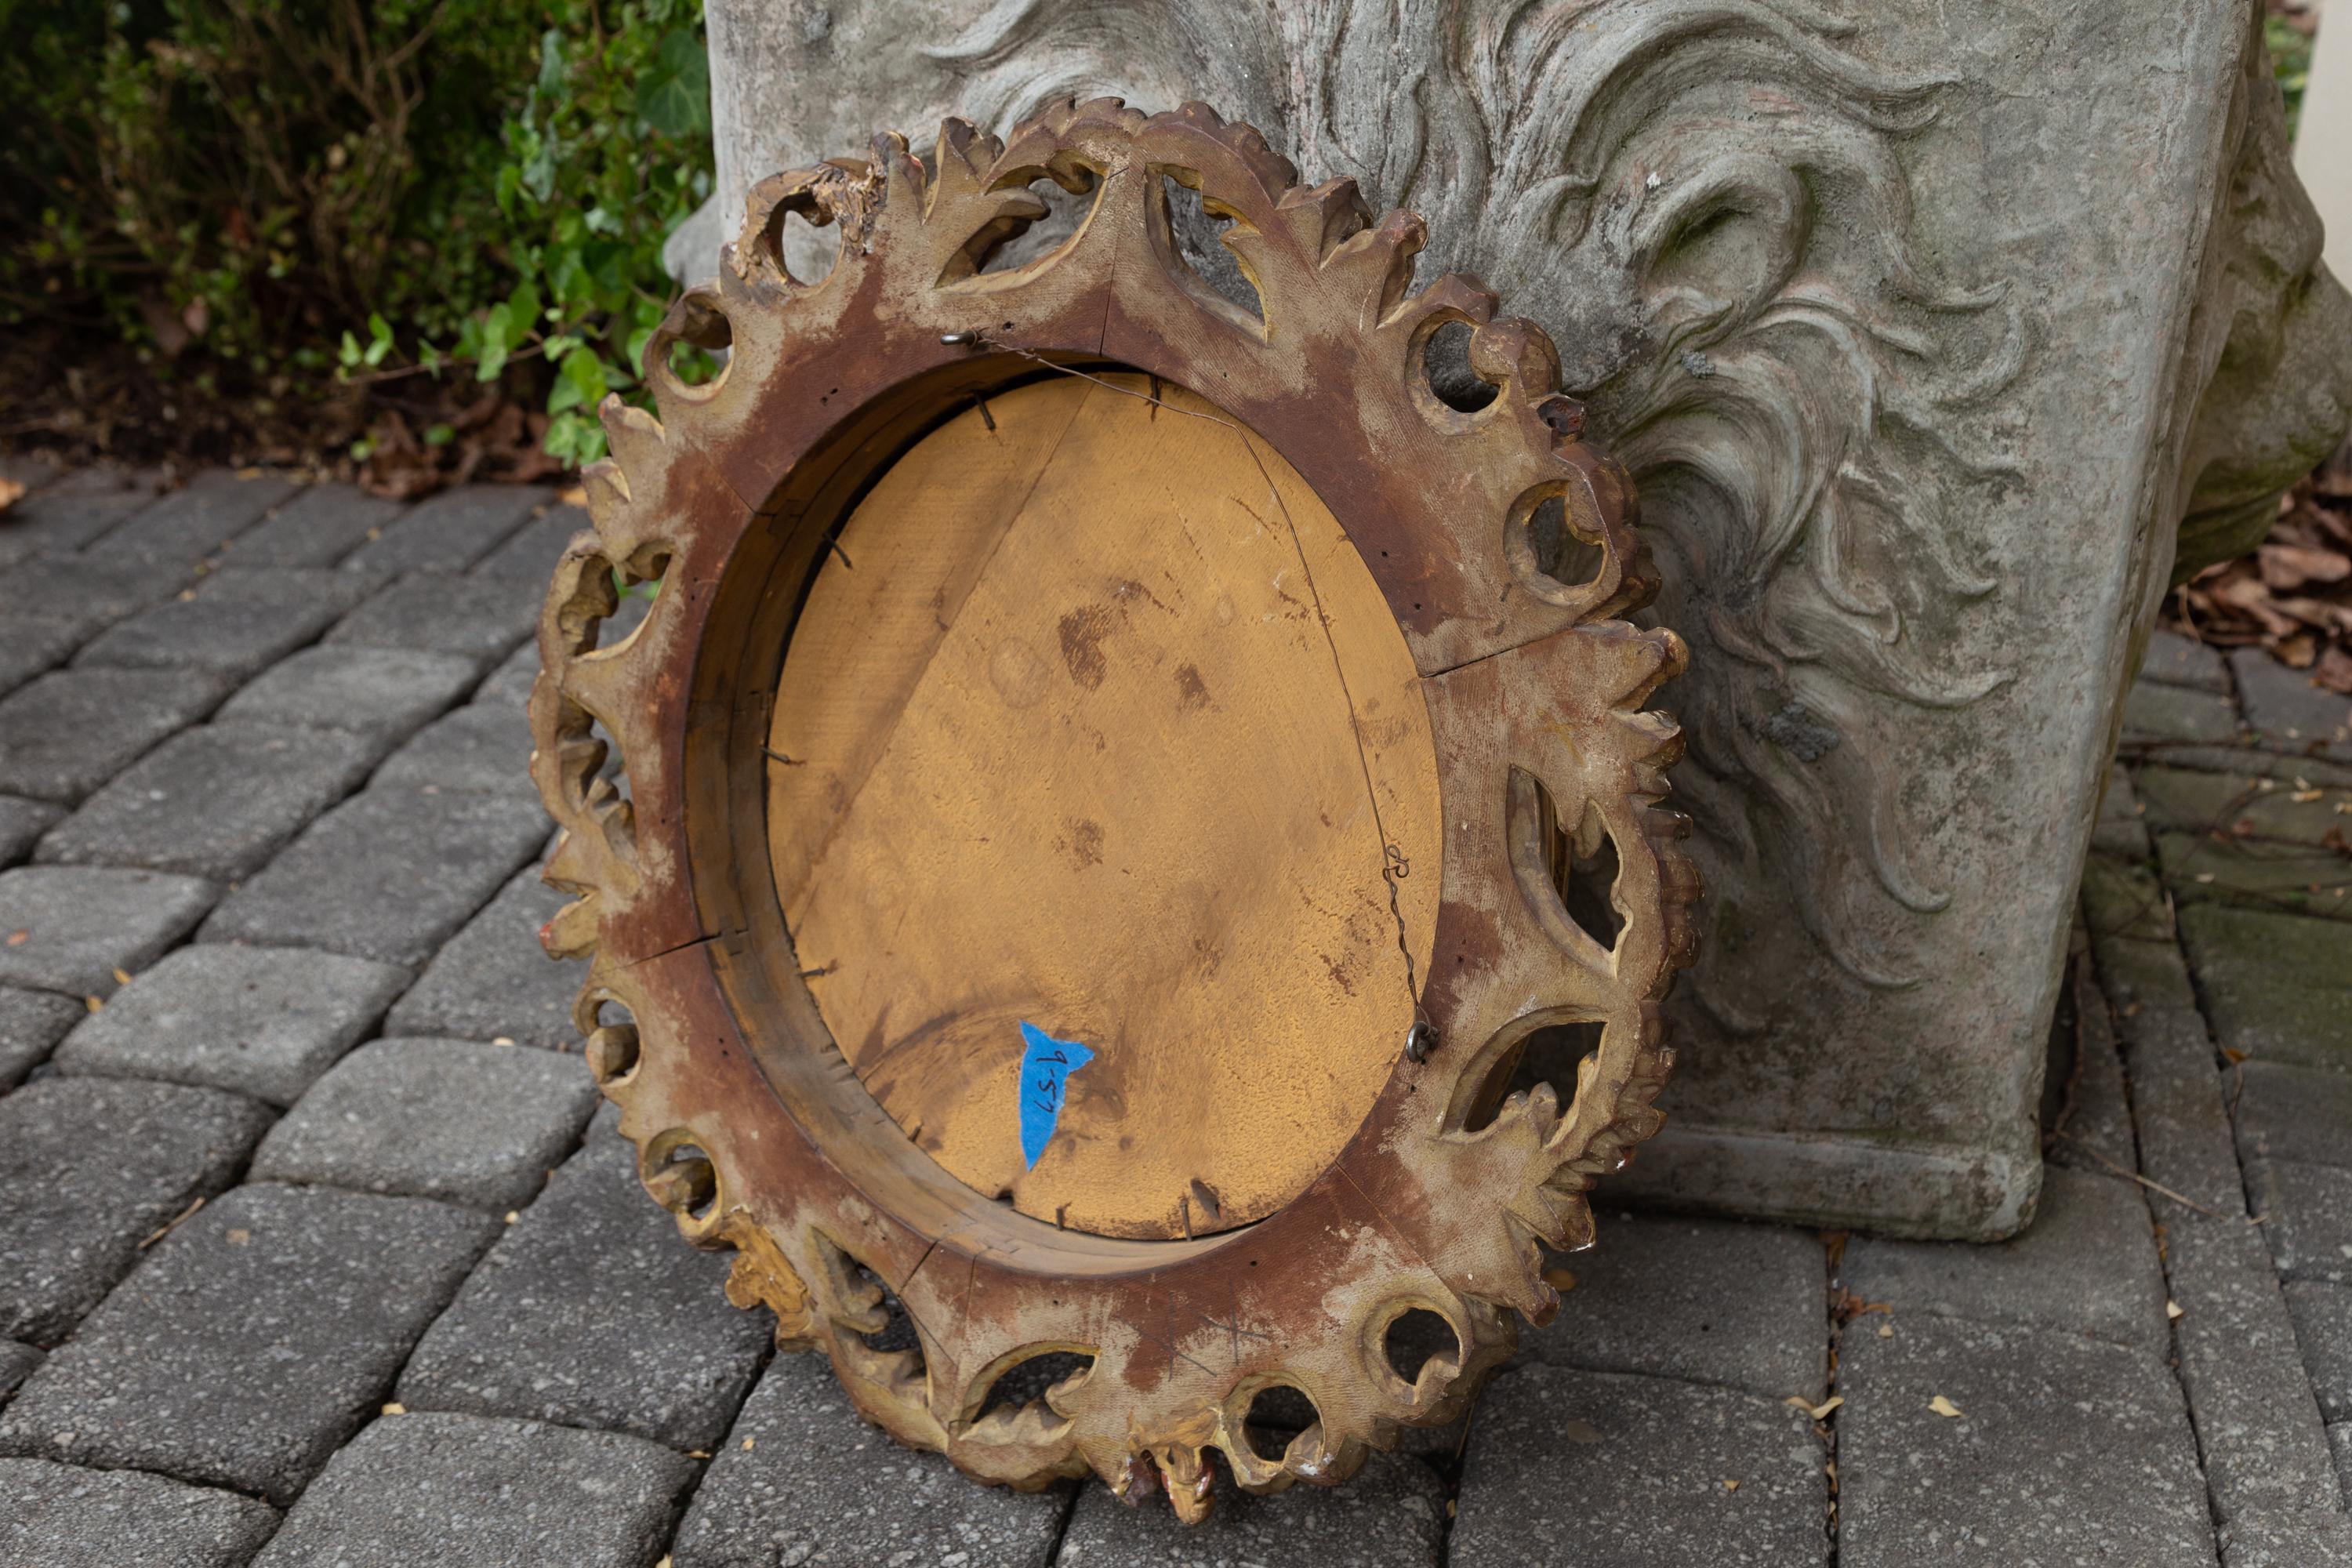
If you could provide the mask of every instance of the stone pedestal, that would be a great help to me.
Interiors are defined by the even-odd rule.
[[[1375,205],[1416,208],[1447,246],[1423,271],[1471,270],[1554,334],[1593,428],[1632,468],[1667,584],[1655,613],[1692,642],[1691,674],[1664,695],[1692,739],[1676,786],[1708,886],[1706,950],[1670,1005],[1679,1058],[1668,1127],[1614,1186],[1701,1207],[1910,1234],[1998,1237],[2031,1215],[2041,1175],[2036,1110],[2069,918],[2124,689],[2174,570],[2246,547],[2267,523],[2275,492],[2340,436],[2352,398],[2352,308],[2317,261],[2318,228],[2287,164],[2278,101],[2246,0],[2058,0],[1955,7],[1937,0],[1603,0],[1539,8],[1489,0],[1389,6],[1335,0],[709,0],[720,194],[673,252],[684,272],[707,277],[757,177],[862,148],[876,129],[903,129],[919,147],[950,112],[1001,131],[1047,100],[1113,93],[1150,110],[1198,98],[1257,126],[1312,180],[1349,174]]]

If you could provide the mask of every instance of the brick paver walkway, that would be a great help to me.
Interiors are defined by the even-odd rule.
[[[645,1195],[572,1049],[569,972],[540,956],[532,934],[559,901],[535,878],[549,832],[524,774],[531,620],[555,553],[583,520],[545,490],[471,487],[403,509],[344,488],[213,472],[163,497],[106,472],[50,476],[0,526],[0,1563],[41,1568],[245,1564],[2075,1564],[2309,1568],[2352,1561],[2352,708],[2271,663],[2160,638],[2133,702],[2087,884],[2048,1095],[2051,1164],[2036,1223],[2005,1247],[1932,1246],[1603,1208],[1601,1235],[1559,1317],[1496,1383],[1466,1429],[1424,1434],[1338,1491],[1228,1499],[1198,1531],[1086,1487],[1024,1497],[982,1490],[860,1425],[818,1361],[771,1354],[764,1320],[723,1302],[724,1260],[690,1251]]]

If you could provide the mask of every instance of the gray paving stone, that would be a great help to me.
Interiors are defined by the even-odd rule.
[[[2219,1535],[2223,1568],[2342,1568],[2352,1563],[2352,1518],[2337,1511],[2310,1510],[2288,1516],[2255,1515],[2224,1523]]]
[[[1050,1559],[1069,1495],[1066,1486],[1028,1495],[976,1487],[937,1455],[908,1453],[856,1415],[821,1355],[787,1355],[771,1364],[709,1467],[672,1545],[675,1568],[767,1568],[788,1562],[799,1568],[865,1568],[868,1564],[963,1563],[977,1568],[1039,1568]]]
[[[0,1090],[19,1082],[35,1065],[47,1058],[61,1038],[87,1013],[85,1005],[66,995],[0,985]]]
[[[0,1091],[13,1086],[47,1056],[75,1023],[87,1015],[85,1005],[65,995],[0,985]]]
[[[325,1184],[450,1201],[501,1211],[528,1204],[578,1137],[595,1105],[598,1092],[583,1062],[540,1052],[459,1040],[389,1038],[364,1045],[328,1070],[265,1138],[254,1159],[253,1179]]]
[[[0,1459],[0,1561],[27,1568],[241,1568],[278,1525],[275,1510],[249,1499],[132,1471],[96,1471],[36,1458]]]
[[[713,1449],[744,1396],[775,1326],[768,1312],[738,1310],[724,1300],[727,1259],[687,1247],[669,1215],[646,1194],[635,1174],[634,1150],[615,1133],[610,1111],[593,1123],[585,1146],[561,1167],[418,1346],[401,1381],[399,1397],[412,1408],[513,1415],[631,1433],[684,1449]]]
[[[2346,859],[2326,846],[2165,833],[2157,841],[2165,880],[2181,905],[2216,903],[2317,919],[2352,922],[2352,882],[2347,882]]]
[[[2182,686],[2228,695],[2231,688],[2221,651],[2176,632],[2159,628],[2152,633],[2138,679],[2168,685]]]
[[[120,523],[155,498],[144,489],[52,489],[27,496],[0,516],[0,565],[6,565],[38,553],[61,553],[76,551]]]
[[[360,548],[343,564],[359,569],[396,573],[421,570],[459,572],[483,557],[528,521],[536,508],[552,501],[553,492],[541,487],[478,484],[461,486],[427,499],[385,527],[381,537]]]
[[[189,581],[190,572],[183,563],[102,552],[93,554],[38,555],[0,572],[0,603],[10,606],[11,613],[70,626],[78,641],[118,619],[168,598]]]
[[[2328,1433],[2336,1468],[2348,1507],[2352,1507],[2352,1421],[2329,1426]]]
[[[202,940],[312,946],[394,963],[419,965],[496,891],[511,872],[538,851],[548,832],[544,812],[534,800],[388,784],[364,791],[319,819],[258,875],[231,893],[202,928]]]
[[[35,1346],[0,1340],[0,1405],[4,1405],[11,1394],[45,1358],[43,1351]]]
[[[1916,1316],[1896,1321],[1893,1338],[1850,1331],[1843,1339],[1839,1388],[1848,1402],[1837,1415],[1842,1563],[1847,1568],[1896,1568],[1958,1562],[2028,1564],[2129,1563],[2135,1568],[2211,1568],[2213,1549],[2198,1447],[2179,1390],[2159,1356],[2067,1333]],[[1962,1413],[1947,1418],[1929,1408],[1940,1395]]]
[[[190,566],[216,552],[295,492],[294,482],[278,476],[257,474],[245,477],[226,468],[202,472],[182,489],[166,495],[99,538],[91,548],[110,556],[147,556]]]
[[[1899,1323],[1919,1314],[2070,1331],[2103,1340],[2160,1351],[2168,1343],[2165,1285],[2147,1204],[2135,1185],[2118,1177],[2046,1167],[2039,1206],[2032,1225],[2012,1241],[1992,1246],[1906,1242],[1856,1236],[1846,1247],[1842,1270],[1844,1285],[1867,1302],[1887,1304]]]
[[[2295,751],[2315,750],[2342,759],[2352,759],[2352,700],[2315,685],[2308,671],[2290,668],[2257,647],[2233,650],[2229,660],[2251,724],[2270,743]]]
[[[2044,1089],[2056,1096],[2044,1159],[2052,1165],[2100,1173],[2134,1169],[2137,1160],[2137,1139],[2115,1022],[2084,954],[2071,961],[2067,983],[2074,1013],[2073,1056],[2063,1082]]]
[[[2285,1284],[2283,1291],[2294,1325],[2304,1364],[2324,1419],[2331,1423],[2352,1421],[2352,1287],[2309,1282]]]
[[[478,674],[474,661],[453,655],[411,650],[323,645],[298,652],[259,676],[223,706],[220,718],[343,730],[363,734],[385,752],[461,698]]]
[[[493,668],[535,630],[540,605],[536,596],[499,581],[430,573],[410,573],[350,613],[328,636],[329,644],[416,649],[455,654],[473,660],[478,674]]]
[[[0,1190],[11,1194],[0,1212],[0,1334],[47,1344],[64,1334],[134,1263],[141,1242],[194,1200],[222,1190],[268,1123],[268,1113],[254,1102],[215,1091],[140,1082],[46,1079],[0,1098]]]
[[[194,878],[159,872],[102,868],[32,866],[0,873],[0,983],[81,995],[110,996],[118,986],[115,971],[142,972],[191,928],[217,896],[212,884]]]
[[[92,668],[57,670],[34,679],[0,700],[0,791],[72,805],[174,731],[205,716],[226,693],[228,684],[216,675],[196,670]]]
[[[257,1561],[256,1568],[412,1568],[424,1564],[541,1564],[564,1568],[641,1568],[657,1551],[695,1468],[692,1461],[639,1439],[530,1422],[415,1413],[376,1420],[338,1454],[289,1514],[282,1529]]]
[[[2229,742],[2239,731],[2239,718],[2234,703],[2226,696],[2179,687],[2143,681],[2133,686],[2126,694],[2123,714],[2123,732],[2127,741]]]
[[[2261,749],[2251,731],[2231,744],[2200,744],[2196,742],[2126,741],[2118,751],[2123,757],[2140,762],[2159,762],[2170,767],[2243,776],[2265,776],[2280,783],[2335,789],[2352,788],[2352,763],[2301,752]]]
[[[1190,1568],[1248,1568],[1256,1564],[1313,1564],[1315,1568],[1435,1568],[1441,1561],[1446,1503],[1444,1483],[1427,1465],[1411,1456],[1375,1452],[1355,1477],[1336,1489],[1300,1486],[1265,1499],[1235,1490],[1221,1473],[1212,1516],[1199,1526],[1183,1526],[1162,1497],[1127,1507],[1101,1485],[1086,1485],[1078,1493],[1055,1568],[1127,1568],[1178,1564]]]
[[[2180,910],[2181,931],[2220,1044],[2255,1058],[2352,1072],[2352,989],[2344,977],[2352,974],[2352,925],[2284,914],[2271,914],[2212,905],[2195,905]]]
[[[2246,1175],[2249,1191],[2264,1221],[2262,1228],[2282,1278],[2352,1285],[2352,1171],[2287,1161],[2268,1160],[2249,1163]]]
[[[2119,763],[2111,766],[2104,786],[2094,829],[2093,849],[2143,861],[2152,857],[2144,820],[2147,811],[2136,793],[2134,773]]]
[[[375,750],[362,737],[341,731],[227,721],[195,727],[173,736],[88,798],[73,815],[44,837],[37,858],[47,863],[144,867],[234,882],[253,873],[310,821],[364,781]]]
[[[233,1090],[280,1106],[289,1105],[373,1026],[410,978],[404,968],[317,952],[205,943],[181,948],[136,977],[98,1014],[85,1017],[58,1050],[58,1069],[64,1074],[143,1078]]]
[[[1508,1373],[1493,1384],[1473,1419],[1447,1559],[1456,1568],[1513,1568],[1557,1551],[1615,1568],[1685,1568],[1696,1563],[1784,1567],[1828,1562],[1825,1451],[1804,1414],[1769,1398],[1677,1382],[1534,1365]]]
[[[319,637],[365,594],[366,583],[352,574],[320,568],[235,566],[212,573],[194,590],[119,622],[91,641],[77,657],[76,666],[206,670],[240,682]]]
[[[1799,1394],[1818,1402],[1827,1376],[1828,1329],[1827,1275],[1822,1247],[1815,1236],[1786,1227],[1683,1217],[1607,1215],[1598,1218],[1596,1246],[1569,1261],[1576,1279],[1550,1326],[1523,1332],[1521,1357],[1582,1370],[1649,1373],[1727,1386],[1777,1398]]]
[[[538,931],[570,899],[543,882],[535,863],[519,871],[493,900],[440,950],[415,985],[402,997],[391,1015],[390,1028],[401,1033],[485,1040],[508,1039],[535,1047],[567,1050],[580,1041],[570,1013],[584,971],[582,963],[551,961],[539,943]]]
[[[535,641],[525,641],[482,684],[475,695],[477,704],[503,703],[526,708],[535,680],[541,668],[541,656]]]
[[[2221,832],[2263,839],[2281,839],[2315,844],[2343,819],[2335,807],[2347,797],[2344,790],[2319,788],[2314,799],[2296,798],[2313,793],[2275,779],[2152,766],[2141,769],[2134,781],[2137,799],[2147,806],[2143,817],[2148,828],[2201,835]]]
[[[0,638],[0,693],[12,691],[35,677],[63,664],[86,636],[86,628],[78,623],[24,614],[12,608],[5,638]]]
[[[403,511],[398,501],[370,495],[356,486],[340,481],[310,484],[259,524],[237,536],[228,559],[239,566],[325,567],[333,565],[379,534]]]
[[[562,553],[574,535],[592,527],[587,512],[578,506],[558,505],[530,522],[470,569],[473,576],[504,581],[526,588],[535,613]]]
[[[2215,1512],[2221,1518],[2336,1504],[2340,1498],[2323,1426],[2298,1349],[2295,1332],[2258,1227],[2239,1219],[2216,1220],[2187,1212],[2167,1216],[2167,1266],[2170,1291],[2184,1314],[2174,1324],[2179,1381],[2189,1394]]]
[[[146,1468],[289,1501],[380,1402],[407,1352],[498,1227],[488,1215],[425,1200],[248,1184],[205,1206],[157,1245],[139,1269],[40,1368],[0,1416],[0,1450],[102,1466]]]
[[[24,860],[39,837],[65,815],[63,808],[54,804],[9,795],[0,795],[0,868]]]
[[[2265,1158],[2352,1168],[2352,1074],[2251,1060],[2232,1069],[2231,1091],[2240,1151],[2249,1163]]]
[[[533,746],[527,714],[522,707],[500,701],[478,701],[452,710],[424,729],[384,763],[378,775],[378,783],[434,784],[451,788],[539,798],[528,769]]]

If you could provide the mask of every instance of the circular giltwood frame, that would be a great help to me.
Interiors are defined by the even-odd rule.
[[[984,1480],[1026,1489],[1093,1471],[1123,1496],[1164,1484],[1188,1520],[1208,1509],[1213,1447],[1249,1491],[1342,1479],[1407,1426],[1451,1421],[1516,1342],[1515,1312],[1540,1323],[1558,1307],[1540,1253],[1590,1243],[1586,1188],[1660,1122],[1652,1103],[1667,1070],[1656,1005],[1689,951],[1694,875],[1673,846],[1681,820],[1658,807],[1679,731],[1643,703],[1685,660],[1678,638],[1614,619],[1653,592],[1622,471],[1584,444],[1549,339],[1458,275],[1407,293],[1423,230],[1410,213],[1375,219],[1345,180],[1306,190],[1257,134],[1196,105],[1156,117],[1106,100],[1055,108],[999,142],[950,121],[928,163],[886,135],[865,162],[845,160],[764,181],[712,287],[689,292],[646,350],[660,418],[606,401],[612,457],[585,476],[592,521],[560,564],[541,625],[532,774],[563,830],[547,879],[576,896],[543,933],[551,952],[593,958],[577,1011],[593,1069],[640,1152],[642,1177],[694,1244],[736,1250],[730,1298],[774,1310],[780,1343],[824,1350],[866,1416]],[[1058,1230],[971,1193],[910,1143],[847,1069],[798,972],[766,868],[763,738],[799,596],[864,486],[931,426],[995,386],[1094,363],[1143,370],[1201,391],[1280,451],[1329,506],[1380,582],[1421,673],[1437,748],[1446,835],[1433,959],[1420,998],[1436,1048],[1398,1063],[1373,1110],[1336,1163],[1286,1208],[1251,1226],[1196,1241],[1125,1242]],[[1578,843],[1614,842],[1620,935],[1605,949],[1570,917],[1555,886],[1545,802]],[[1165,196],[1167,179],[1197,190],[1263,302],[1263,318],[1222,299],[1182,259]],[[1493,1101],[1528,1033],[1564,1021],[1601,1026],[1563,1109],[1549,1087]],[[1029,186],[1048,178],[1091,202],[1071,237],[1025,266],[988,271],[990,257],[1046,212]],[[1466,413],[1434,394],[1425,363],[1433,334],[1451,321],[1470,326],[1469,364],[1496,395]],[[1276,1458],[1259,1455],[1244,1431],[1251,1402],[1272,1384],[1304,1392],[1320,1418]],[[1404,1381],[1383,1348],[1390,1324],[1414,1309],[1443,1317],[1458,1343]],[[1050,1351],[1093,1360],[1028,1405],[979,1414],[998,1376]],[[1543,574],[1529,521],[1555,496],[1593,572],[1574,584]],[[835,228],[841,254],[821,281],[791,276],[779,240],[788,213]],[[615,645],[602,644],[617,578],[661,584],[644,622]],[[667,368],[676,340],[730,350],[715,381],[688,387]],[[886,1286],[915,1325],[916,1349],[877,1349]]]

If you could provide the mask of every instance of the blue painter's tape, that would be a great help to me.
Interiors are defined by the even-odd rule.
[[[1033,1168],[1055,1130],[1065,1100],[1067,1077],[1094,1059],[1094,1053],[1080,1042],[1054,1038],[1025,1020],[1019,1025],[1024,1044],[1020,1074],[1019,1129],[1026,1169]]]

